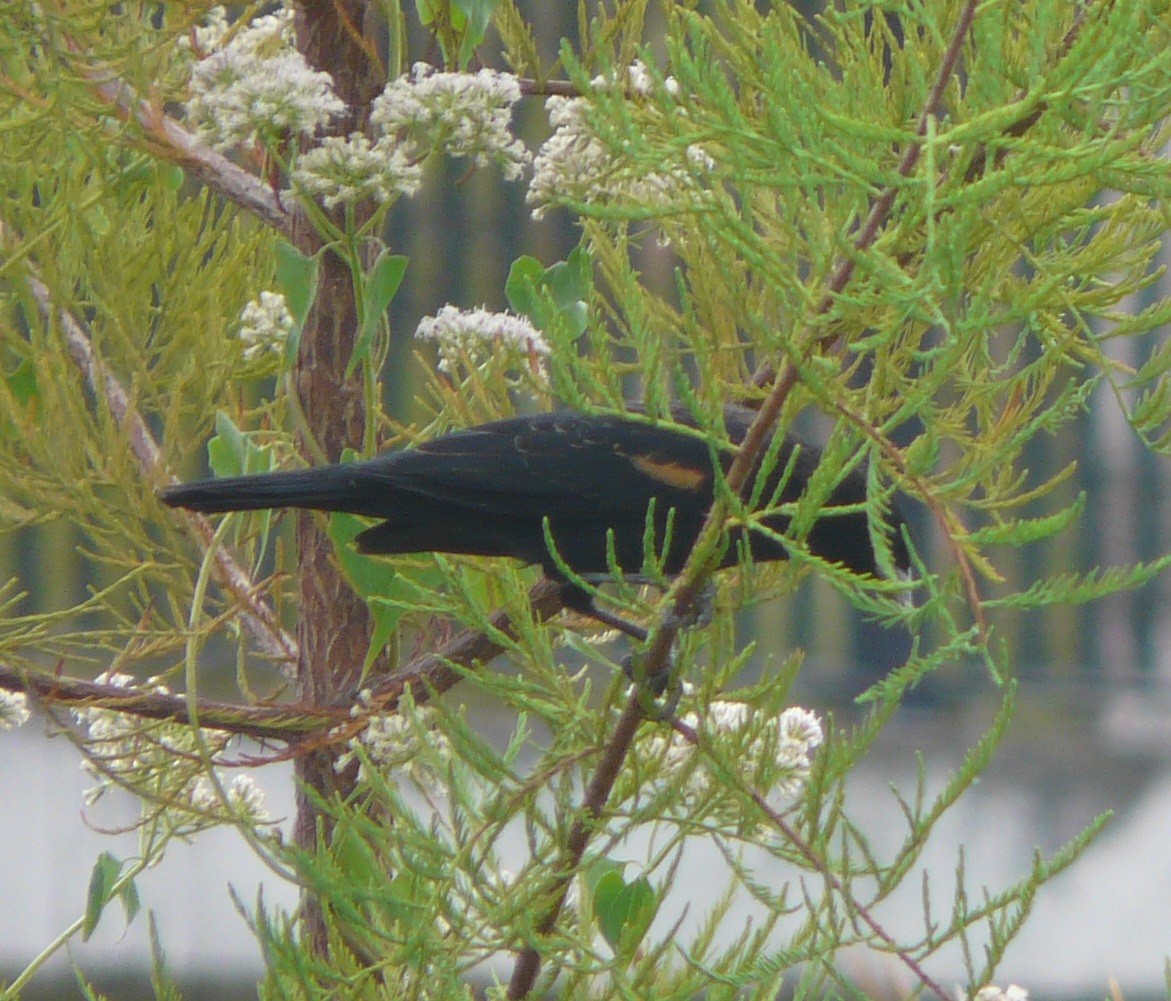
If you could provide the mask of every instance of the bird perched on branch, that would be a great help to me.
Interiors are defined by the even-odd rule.
[[[715,460],[726,473],[734,455],[693,432],[623,416],[558,412],[494,421],[361,462],[204,481],[168,487],[159,496],[168,505],[208,513],[276,508],[301,508],[341,512],[384,519],[356,537],[358,551],[370,554],[444,553],[513,558],[541,566],[550,577],[564,579],[562,565],[592,584],[611,577],[611,560],[626,574],[637,576],[644,567],[648,540],[664,576],[680,572],[702,528],[716,492]],[[810,553],[862,575],[880,575],[866,512],[866,479],[855,469],[839,481],[805,540]],[[759,497],[772,508],[797,502],[821,460],[820,450],[789,437],[782,443]],[[737,528],[724,552],[721,567],[737,564],[742,541],[756,562],[785,559],[789,554],[784,544],[761,532]],[[901,531],[902,519],[895,512],[886,531],[895,570],[906,574],[910,561]],[[728,405],[723,417],[730,442],[741,443],[755,414],[748,409]],[[766,515],[762,522],[778,534],[787,531],[790,517],[779,512]],[[571,606],[591,614],[596,611],[588,594],[573,592]],[[750,476],[744,495],[748,496],[755,478]]]

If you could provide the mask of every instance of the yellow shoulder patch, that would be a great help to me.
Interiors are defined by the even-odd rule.
[[[695,490],[705,485],[709,477],[708,471],[673,461],[662,461],[646,455],[630,456],[632,464],[639,470],[652,478],[672,487],[687,490]]]

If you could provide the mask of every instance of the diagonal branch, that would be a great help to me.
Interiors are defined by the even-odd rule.
[[[808,866],[819,874],[830,888],[841,897],[849,911],[857,916],[888,949],[903,962],[924,987],[932,991],[943,1001],[949,1001],[949,994],[923,967],[910,951],[900,946],[897,941],[876,918],[869,907],[856,900],[827,861],[797,829],[755,788],[742,787],[744,791],[781,834],[794,848]],[[672,723],[673,728],[696,749],[703,749],[703,744],[700,735],[694,728],[676,718]]]
[[[553,930],[574,873],[579,868],[590,838],[604,809],[644,715],[642,693],[636,692],[626,706],[588,787],[580,815],[571,828],[551,893],[551,902],[534,929],[537,937],[542,939]],[[664,600],[665,612],[650,638],[644,662],[648,679],[668,669],[670,651],[680,628],[712,571],[712,556],[727,513],[727,499],[717,496],[685,567]],[[779,414],[797,382],[797,366],[786,363],[739,447],[726,479],[729,494],[739,494],[767,447]],[[962,48],[970,32],[978,0],[966,0],[934,84],[919,119],[916,136],[904,153],[897,172],[902,179],[910,176],[918,162],[931,119],[937,115],[945,89],[954,76]],[[899,190],[892,184],[875,201],[854,242],[854,253],[843,259],[834,270],[812,318],[826,315],[854,275],[856,257],[874,243],[889,217]],[[524,998],[532,991],[540,968],[540,954],[535,943],[519,950],[507,994],[510,999]],[[837,354],[843,339],[835,335],[818,335],[812,323],[808,323],[803,341],[807,358],[817,351]],[[912,965],[920,981],[947,1001],[947,995]]]
[[[189,177],[249,212],[288,239],[292,234],[292,214],[282,205],[278,196],[267,184],[220,153],[202,143],[191,133],[167,115],[160,107],[138,97],[127,83],[119,78],[101,75],[91,68],[82,67],[81,72],[89,79],[94,90],[122,120],[135,120],[144,130],[147,144],[151,153],[182,168]]]
[[[46,324],[56,323],[62,331],[70,357],[81,371],[94,395],[104,401],[111,414],[126,434],[145,479],[157,482],[164,474],[160,448],[143,419],[131,402],[125,389],[94,350],[89,334],[71,312],[55,305],[51,290],[38,276],[29,273],[26,281]],[[271,606],[257,594],[257,585],[245,569],[241,567],[223,547],[217,546],[214,557],[216,577],[238,602],[245,626],[266,655],[283,662],[296,662],[297,644],[281,627]],[[205,516],[188,514],[186,520],[205,548],[212,544],[214,529]]]

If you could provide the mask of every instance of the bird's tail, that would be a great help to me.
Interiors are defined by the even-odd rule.
[[[375,513],[369,509],[374,500],[361,482],[360,464],[343,465],[214,479],[170,486],[160,491],[159,497],[167,505],[204,513],[216,513],[277,508],[301,508],[362,514]]]

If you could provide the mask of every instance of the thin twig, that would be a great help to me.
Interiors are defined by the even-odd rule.
[[[874,203],[854,241],[853,254],[839,262],[814,313],[814,318],[826,315],[853,276],[859,256],[873,245],[890,215],[899,188],[891,184]],[[919,118],[915,137],[919,141],[927,135],[931,120],[938,114],[946,88],[956,68],[975,13],[976,0],[969,0],[962,11],[928,100]],[[988,629],[975,572],[966,551],[952,538],[952,525],[946,512],[938,502],[929,502],[928,506],[949,541],[963,580],[968,603],[981,638],[986,638]],[[838,353],[845,344],[845,336],[832,332],[817,337],[808,327],[805,336],[798,340],[807,345],[802,354],[802,361],[806,361],[818,349],[829,355]],[[896,172],[902,178],[909,178],[921,156],[922,143],[916,140],[906,150]],[[758,418],[744,440],[747,444],[758,424],[763,424],[761,439],[770,433],[781,407],[770,407],[775,391],[761,409],[773,411],[765,423]],[[766,364],[754,375],[752,381],[757,387],[773,381],[774,369]],[[788,359],[780,379],[795,383],[797,366]],[[728,478],[729,486],[736,490],[743,480],[732,477],[737,472],[735,464]],[[740,472],[746,476],[752,467],[739,462],[746,450],[743,445],[736,463],[745,466]],[[791,390],[791,384],[781,395],[782,402]]]
[[[816,871],[843,901],[850,912],[854,914],[902,961],[917,979],[943,1001],[952,1001],[951,997],[943,987],[925,971],[917,959],[899,945],[895,938],[877,921],[870,909],[854,898],[828,863],[813,847],[757,789],[746,786],[742,788],[810,867]],[[703,745],[699,733],[695,728],[676,718],[671,721],[673,729],[699,750]]]
[[[20,669],[0,664],[0,689],[26,693],[45,706],[99,708],[149,720],[172,721],[185,724],[190,722],[190,701],[185,694],[148,691],[69,677],[65,675]],[[200,699],[197,711],[201,727],[259,739],[292,740],[307,733],[320,731],[350,720],[348,709],[340,707],[330,709],[297,705],[241,705]]]
[[[1064,36],[1056,52],[1055,64],[1067,56],[1084,28],[1089,11],[1094,7],[1094,3],[1087,3],[1078,9],[1068,30]],[[1041,102],[1028,113],[1009,126],[1004,131],[1004,136],[1017,138],[1023,135],[1038,122],[1049,106],[1046,102]],[[986,143],[979,149],[969,165],[965,175],[965,182],[975,181],[983,172],[987,162],[988,148]],[[1023,100],[1028,92],[1023,89],[1018,92],[1017,100]],[[998,156],[1003,157],[1003,150]]]

